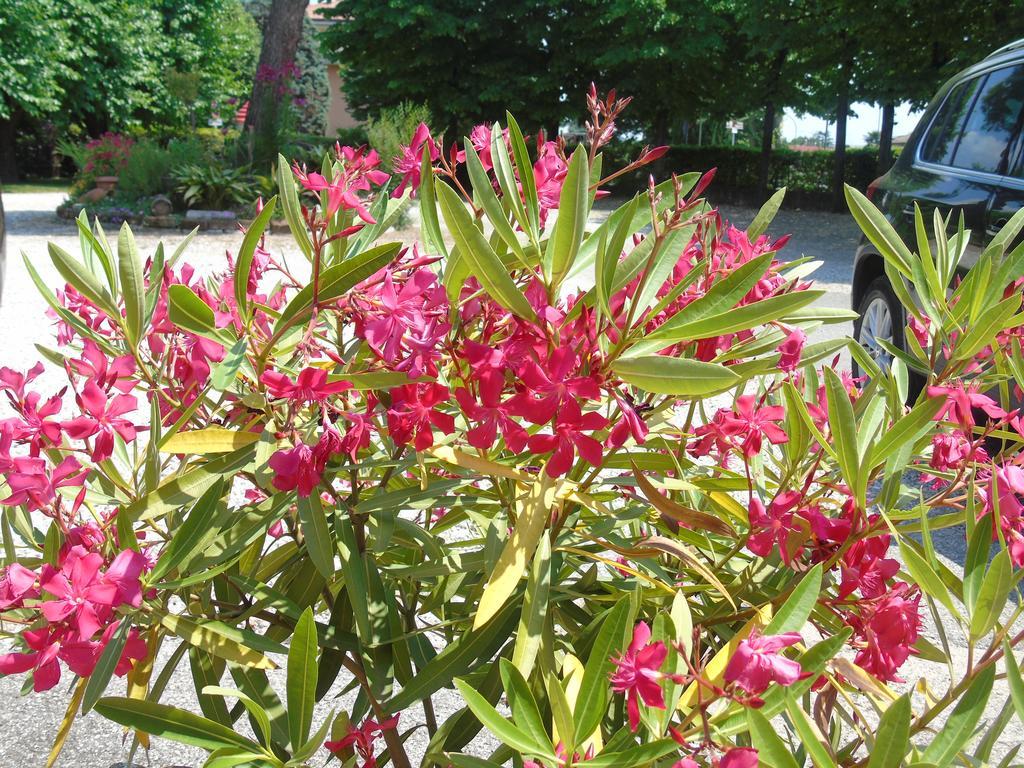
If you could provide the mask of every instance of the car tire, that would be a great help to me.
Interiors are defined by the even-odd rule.
[[[879,345],[873,343],[874,338],[882,338],[901,350],[905,350],[906,313],[886,277],[878,276],[868,285],[857,307],[858,317],[854,322],[854,339],[884,368],[888,368],[892,356]],[[925,383],[924,377],[911,370],[908,379],[908,402],[915,400]],[[852,365],[854,376],[863,376],[866,372],[861,370],[854,358]]]

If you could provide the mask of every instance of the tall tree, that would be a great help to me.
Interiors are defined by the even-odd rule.
[[[515,3],[493,0],[343,0],[323,14],[339,21],[321,34],[327,54],[338,62],[349,106],[359,119],[375,116],[381,109],[407,102],[427,105],[432,115],[432,129],[448,131],[449,137],[465,134],[475,123],[502,119],[506,106],[526,129],[555,128],[566,115],[580,112],[576,104],[566,104],[561,100],[566,79],[556,66],[553,48],[573,45],[562,23],[567,14],[563,4],[554,0],[525,0]]]
[[[20,126],[30,119],[45,116],[59,109],[63,94],[62,85],[72,74],[64,51],[73,44],[70,34],[70,23],[58,6],[46,0],[0,0],[0,119],[0,178],[14,180],[19,176],[15,138]]]
[[[258,138],[266,139],[274,134],[277,123],[281,82],[290,78],[294,72],[297,49],[302,36],[304,19],[308,0],[273,0],[264,30],[259,62],[254,80],[251,101],[246,120],[246,128],[252,129]]]

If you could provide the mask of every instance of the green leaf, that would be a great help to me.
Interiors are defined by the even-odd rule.
[[[95,276],[63,249],[51,242],[48,246],[50,257],[60,276],[87,299],[98,307],[104,310],[108,316],[116,322],[120,322],[120,315],[109,294],[102,286]]]
[[[551,551],[550,542],[547,537],[541,536],[534,554],[531,572],[526,587],[522,613],[519,623],[512,658],[512,662],[524,677],[528,677],[533,668],[543,640],[543,631],[550,597],[551,577]]]
[[[983,714],[993,687],[995,676],[995,664],[990,664],[982,669],[961,698],[948,719],[922,754],[921,760],[940,768],[950,765],[973,735],[975,729]]]
[[[222,392],[227,390],[236,379],[238,372],[245,361],[248,348],[248,339],[244,337],[237,340],[227,351],[223,360],[216,364],[211,371],[211,382],[214,389]]]
[[[436,186],[441,213],[463,260],[469,268],[469,273],[477,278],[489,296],[504,307],[525,320],[535,320],[535,313],[529,302],[509,275],[503,263],[491,247],[484,235],[475,225],[471,215],[466,209],[457,193],[447,183],[439,182]]]
[[[891,427],[884,431],[878,441],[873,443],[868,453],[868,467],[874,467],[883,463],[894,453],[907,443],[914,443],[927,431],[932,424],[935,416],[946,403],[945,398],[926,398],[913,407],[911,411],[896,421]]]
[[[711,315],[683,323],[674,324],[667,329],[661,327],[644,338],[645,347],[659,341],[660,348],[681,340],[695,340],[709,338],[752,328],[772,322],[782,320],[825,295],[823,290],[802,290],[770,297],[738,307],[725,308]]]
[[[568,753],[573,754],[577,743],[574,725],[574,719],[572,710],[569,704],[560,680],[553,674],[549,674],[546,679],[547,699],[552,711],[552,717],[557,735],[557,743],[564,744]]]
[[[772,768],[800,768],[789,747],[776,733],[771,723],[765,716],[755,709],[747,709],[746,714],[753,746],[758,752],[758,763]]]
[[[726,390],[738,382],[740,378],[725,366],[695,360],[657,355],[618,359],[612,365],[612,370],[626,382],[652,393],[682,396],[702,396]]]
[[[308,739],[312,721],[318,673],[317,660],[318,645],[316,628],[311,607],[307,607],[298,622],[289,647],[286,688],[287,698],[289,734],[293,751],[299,749]]]
[[[212,751],[224,747],[239,747],[258,753],[262,751],[256,743],[236,733],[231,729],[205,718],[180,709],[145,700],[116,697],[108,697],[99,700],[95,706],[96,711],[105,718],[121,725],[153,735]]]
[[[551,235],[548,240],[544,258],[546,270],[550,278],[552,287],[556,288],[571,268],[579,250],[587,220],[589,193],[589,169],[587,151],[583,144],[579,144],[571,156],[560,195],[558,213]]]
[[[970,637],[973,642],[985,636],[995,625],[1004,608],[1014,579],[1008,550],[1003,549],[994,557],[982,582],[975,608],[971,616]]]
[[[1005,639],[1003,644],[1004,658],[1004,663],[1006,670],[1006,677],[1012,701],[1020,722],[1024,725],[1024,681],[1012,647]]]
[[[819,563],[807,573],[794,589],[784,604],[780,607],[764,630],[764,634],[773,635],[801,631],[809,618],[816,604],[821,591],[822,575],[822,565]]]
[[[234,278],[234,293],[240,315],[245,319],[248,315],[248,286],[251,269],[256,249],[273,215],[278,198],[274,196],[266,204],[247,229],[236,262]]]
[[[862,500],[862,490],[859,483],[859,463],[856,421],[853,408],[848,392],[838,375],[829,366],[824,369],[828,410],[828,421],[831,433],[832,441],[843,476],[849,485],[858,495],[858,500]]]
[[[536,243],[538,225],[532,216],[528,215],[521,198],[519,190],[519,182],[509,156],[504,138],[504,132],[498,123],[493,123],[491,133],[491,156],[494,174],[502,191],[503,199],[510,207],[521,229],[528,234],[532,242]],[[532,176],[532,168],[528,175]]]
[[[503,657],[499,661],[502,681],[514,722],[537,743],[545,744],[550,742],[550,737],[545,726],[536,700],[525,678],[511,661]]]
[[[993,541],[992,520],[992,515],[986,515],[975,523],[974,529],[970,535],[964,567],[963,590],[964,603],[970,615],[974,614],[977,604],[977,600],[985,574]]]
[[[539,203],[533,169],[529,154],[521,129],[511,113],[506,110],[506,119],[509,133],[509,137],[519,181],[522,188],[525,210],[533,231],[537,231],[539,227]]]
[[[309,234],[302,217],[296,184],[291,168],[283,155],[279,154],[276,169],[276,181],[286,220],[293,237],[300,249],[308,260],[312,261],[313,249]]]
[[[787,694],[786,699],[786,708],[800,741],[806,750],[816,768],[836,768],[836,764],[829,753],[804,710],[792,694]]]
[[[606,751],[587,761],[587,768],[624,768],[628,766],[645,766],[662,757],[678,750],[680,746],[672,739],[660,739],[646,744],[637,745],[621,751]]]
[[[133,347],[137,345],[141,337],[145,314],[145,280],[142,261],[132,232],[127,222],[124,222],[118,235],[118,268],[125,309],[124,325],[128,339]]]
[[[190,561],[218,532],[213,523],[219,513],[218,504],[224,493],[225,483],[223,478],[217,478],[211,487],[198,499],[181,526],[175,530],[170,541],[163,551],[155,566],[147,576],[147,582],[151,584],[158,582],[166,575],[177,568],[184,569]]]
[[[468,683],[460,679],[455,679],[455,684],[467,705],[477,719],[501,741],[518,752],[541,757],[551,760],[556,759],[549,745],[536,741],[529,735],[501,716],[493,706]]]
[[[320,273],[318,303],[325,304],[339,297],[363,280],[389,264],[398,253],[403,244],[397,242],[379,245],[347,258],[340,263],[327,268]],[[311,316],[312,311],[314,286],[311,282],[297,293],[281,313],[276,322],[272,342],[280,338],[287,329]]]
[[[132,623],[126,618],[121,618],[117,629],[110,641],[106,644],[100,657],[86,685],[81,705],[81,714],[86,714],[91,710],[105,690],[120,660]]]
[[[419,207],[422,237],[426,246],[431,251],[447,257],[448,253],[440,226],[437,209],[435,190],[436,185],[434,172],[432,167],[429,143],[424,143],[421,164],[421,183],[419,191]]]
[[[763,205],[746,230],[746,234],[750,242],[754,242],[757,238],[767,230],[781,206],[785,196],[786,191],[786,187],[782,187],[773,194]]]
[[[909,692],[891,703],[881,718],[876,734],[867,768],[900,768],[909,745],[912,710]]]
[[[155,518],[192,503],[214,483],[218,478],[232,476],[250,464],[255,453],[253,445],[237,450],[195,465],[180,475],[166,480],[154,490],[126,507],[126,514],[133,520]]]
[[[495,231],[516,255],[524,266],[528,265],[525,252],[500,202],[495,194],[488,175],[471,141],[468,137],[465,141],[466,167],[471,180],[474,198],[479,201]]]
[[[629,596],[620,599],[607,613],[604,618],[589,655],[578,695],[574,714],[575,732],[587,737],[598,727],[606,709],[609,686],[608,680],[614,666],[612,658],[616,652],[623,650],[626,643],[630,613]]]
[[[305,548],[318,571],[327,579],[331,579],[334,575],[334,543],[320,497],[316,489],[307,497],[298,497],[299,519]]]
[[[948,589],[926,558],[916,551],[914,547],[902,539],[899,544],[900,553],[909,572],[914,580],[921,588],[923,592],[941,603],[956,615],[956,610],[954,606]]]
[[[168,289],[168,309],[170,321],[184,330],[215,340],[222,341],[217,329],[213,309],[200,299],[192,289],[182,284],[173,284]]]
[[[855,220],[870,242],[876,247],[883,258],[894,266],[905,276],[910,277],[912,270],[911,265],[915,258],[892,226],[878,209],[861,193],[849,184],[845,184],[845,194],[848,205]]]

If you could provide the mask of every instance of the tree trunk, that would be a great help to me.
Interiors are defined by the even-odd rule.
[[[272,136],[276,127],[281,92],[282,80],[289,78],[302,35],[304,18],[308,0],[273,0],[263,31],[262,46],[250,103],[246,118],[245,127],[255,133],[258,141]]]
[[[837,95],[836,118],[836,132],[834,156],[833,183],[833,210],[840,213],[846,209],[844,192],[847,115],[849,108],[850,66],[844,65]]]
[[[0,121],[0,180],[7,182],[15,182],[19,180],[19,167],[15,145],[17,113],[13,113],[10,118]]]
[[[775,102],[769,99],[764,106],[764,118],[762,128],[759,174],[759,187],[762,193],[767,193],[770,179],[770,166],[774,133],[775,111]]]
[[[892,164],[892,143],[894,123],[895,102],[889,101],[882,106],[882,119],[879,140],[878,165],[877,171],[879,176],[887,172]]]

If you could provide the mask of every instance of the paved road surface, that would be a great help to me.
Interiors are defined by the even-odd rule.
[[[74,227],[57,219],[52,212],[62,197],[54,194],[6,194],[3,202],[8,213],[8,262],[3,300],[0,306],[0,364],[24,369],[38,359],[35,343],[52,344],[49,321],[44,314],[45,308],[21,262],[20,253],[23,249],[51,287],[58,281],[46,255],[46,242],[51,239],[75,254],[79,245]],[[780,213],[771,231],[778,236],[790,232],[793,236],[784,254],[792,258],[808,255],[825,262],[816,275],[819,286],[829,291],[822,302],[834,307],[848,307],[853,254],[859,235],[849,216],[812,212],[786,211]],[[56,689],[41,695],[20,696],[20,678],[0,679],[0,696],[7,706],[0,708],[0,768],[32,768],[43,764],[68,701],[68,676]],[[74,726],[59,765],[81,768],[105,768],[124,758],[120,744],[120,729],[92,713]],[[200,234],[191,247],[189,260],[206,268],[221,264],[225,248],[236,249],[240,239],[236,233]],[[155,739],[148,764],[158,767],[170,765],[192,766],[201,764],[201,751]],[[194,696],[186,665],[173,680],[163,701],[191,708]],[[952,564],[963,561],[963,533],[954,532],[940,535],[940,549]],[[933,686],[942,685],[942,669],[914,661],[905,668],[908,681],[927,675]],[[724,208],[724,215],[744,227],[756,212],[746,209]],[[270,249],[299,258],[297,252],[289,249],[287,235],[270,236]],[[440,696],[437,702],[439,722],[458,707],[456,698]],[[326,716],[332,706],[350,706],[348,697],[336,701],[332,693],[317,710],[317,719]],[[152,252],[158,237],[150,232],[141,232],[138,238],[143,255]],[[411,750],[421,754],[426,742],[422,727],[410,739]],[[819,330],[816,339],[849,333],[847,326]],[[958,662],[963,665],[967,648],[962,644],[953,648]],[[274,685],[283,692],[283,676],[274,674]],[[176,232],[164,238],[172,245],[179,239]],[[415,723],[404,722],[403,730]],[[63,383],[55,376],[53,385]]]

